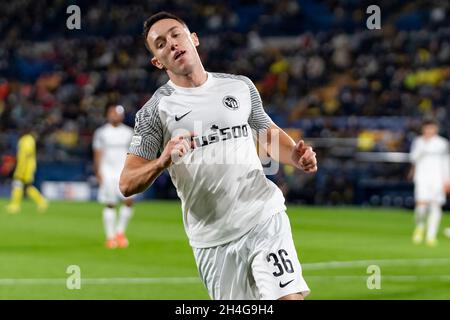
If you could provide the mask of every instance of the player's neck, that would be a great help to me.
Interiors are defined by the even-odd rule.
[[[433,135],[429,136],[423,136],[424,140],[428,140],[426,141],[434,139],[437,135]]]
[[[185,75],[177,75],[169,71],[168,74],[171,81],[176,85],[181,87],[192,88],[198,87],[205,83],[206,82],[208,77],[207,73],[201,64],[199,67],[195,69],[192,73]]]

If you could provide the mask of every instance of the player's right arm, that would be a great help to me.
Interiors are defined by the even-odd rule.
[[[149,160],[134,154],[128,154],[121,174],[119,187],[122,194],[126,197],[145,191],[156,179],[163,171],[169,167],[179,158],[183,157],[189,150],[192,146],[192,142],[188,144],[188,140],[190,140],[191,134],[186,135],[180,135],[169,140],[160,156],[154,160]]]
[[[101,159],[102,155],[102,151],[97,149],[94,149],[94,172],[96,177],[99,184],[102,184],[102,177],[100,173],[99,166]]]
[[[164,141],[163,126],[158,110],[159,97],[156,93],[136,115],[135,120],[134,135],[132,139],[127,157],[120,177],[119,188],[123,195],[127,197],[143,191],[148,188],[165,169],[172,165],[176,157],[182,157],[187,153],[190,147],[187,138],[190,135],[172,137],[163,148]],[[162,153],[158,156],[159,150]]]
[[[100,129],[97,129],[94,134],[92,146],[93,148],[94,172],[96,177],[99,184],[102,184],[102,177],[100,171],[100,164],[102,156],[103,142],[103,141]]]
[[[424,147],[422,141],[417,138],[413,141],[413,142],[411,146],[410,157],[410,161],[414,164],[422,157],[425,152]]]

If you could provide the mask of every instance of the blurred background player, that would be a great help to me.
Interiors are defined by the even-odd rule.
[[[446,197],[445,187],[449,184],[450,170],[448,140],[438,135],[439,129],[437,122],[429,119],[423,122],[422,129],[422,135],[414,140],[412,144],[410,157],[414,165],[415,203],[415,213],[416,227],[413,236],[413,242],[417,244],[423,241],[426,225],[426,243],[431,246],[437,245],[437,241],[436,237],[439,226],[442,213],[442,207],[445,203]]]
[[[16,168],[14,172],[11,195],[11,200],[7,207],[7,211],[10,213],[17,213],[20,209],[24,191],[25,190],[27,195],[36,203],[39,211],[42,212],[46,210],[48,206],[48,202],[41,194],[37,188],[33,185],[34,177],[37,165],[36,164],[36,143],[35,139],[31,133],[31,128],[24,128],[21,132],[17,147],[17,159]]]
[[[124,198],[119,190],[119,179],[133,134],[133,130],[129,127],[122,123],[124,119],[124,108],[120,105],[109,105],[106,111],[106,115],[108,123],[102,126],[95,131],[93,140],[94,160],[94,168],[97,179],[99,183],[99,189],[98,198],[99,202],[105,205],[103,212],[103,220],[106,237],[106,247],[111,249],[118,247],[124,248],[128,246],[128,241],[125,235],[125,232],[128,222],[132,215],[132,210],[133,202],[132,198]],[[118,220],[116,218],[116,207],[117,203],[122,201],[123,205],[120,207]]]

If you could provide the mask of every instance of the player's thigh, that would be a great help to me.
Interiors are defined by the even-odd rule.
[[[28,173],[24,170],[20,170],[22,171],[15,172],[13,176],[13,179],[19,181],[24,184],[32,184],[34,180],[34,173],[32,174]]]
[[[114,171],[109,174],[103,174],[104,179],[102,184],[105,185],[104,193],[108,196],[106,197],[115,204],[121,202],[128,206],[132,206],[134,200],[136,195],[128,197],[123,196],[120,190],[119,183],[120,185],[120,175],[116,175],[118,171]]]
[[[415,200],[417,204],[424,204],[435,203],[444,204],[446,196],[443,185],[434,181],[422,181],[415,183],[414,193],[415,195]]]
[[[26,171],[24,177],[24,182],[27,184],[32,184],[34,182],[35,170],[36,169],[32,168],[27,170]]]
[[[246,243],[244,237],[227,244],[210,248],[194,248],[194,255],[200,276],[211,298],[215,300],[258,299],[257,290],[255,282],[252,276],[251,267],[244,252]]]
[[[310,291],[303,277],[301,266],[292,237],[290,225],[287,215],[283,212],[275,215],[271,220],[269,224],[265,225],[266,233],[261,233],[261,237],[251,266],[254,279],[259,292],[260,299],[268,299],[273,300],[282,298],[290,295],[301,294],[305,297]]]
[[[303,294],[301,293],[292,293],[294,294],[289,294],[278,299],[279,300],[304,300]]]
[[[119,179],[113,176],[104,175],[102,182],[99,187],[98,194],[98,200],[100,203],[107,204],[115,204],[121,200],[117,191],[118,189],[118,183]]]

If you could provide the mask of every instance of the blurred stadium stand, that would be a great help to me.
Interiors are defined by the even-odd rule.
[[[409,166],[404,156],[396,157],[397,153],[407,153],[424,115],[433,115],[442,123],[441,134],[450,138],[450,59],[450,7],[448,1],[378,1],[382,16],[382,31],[366,30],[366,10],[373,1],[339,0],[225,1],[76,1],[82,12],[82,30],[69,30],[65,27],[67,16],[66,7],[73,2],[20,0],[0,3],[0,187],[0,196],[9,191],[11,159],[14,155],[18,129],[24,124],[32,124],[38,136],[39,166],[36,181],[93,181],[91,140],[94,129],[103,123],[103,109],[107,103],[119,102],[127,108],[126,123],[133,127],[134,114],[167,79],[166,75],[150,66],[141,35],[142,23],[149,15],[163,9],[180,15],[200,37],[200,53],[207,70],[247,75],[256,83],[264,102],[266,110],[277,124],[289,130],[294,137],[302,136],[318,150],[319,172],[314,176],[294,174],[292,168],[284,167],[272,179],[281,186],[289,201],[313,204],[350,204],[412,206],[412,184],[407,179]],[[176,196],[168,175],[164,173],[148,193],[150,197],[172,198]]]

